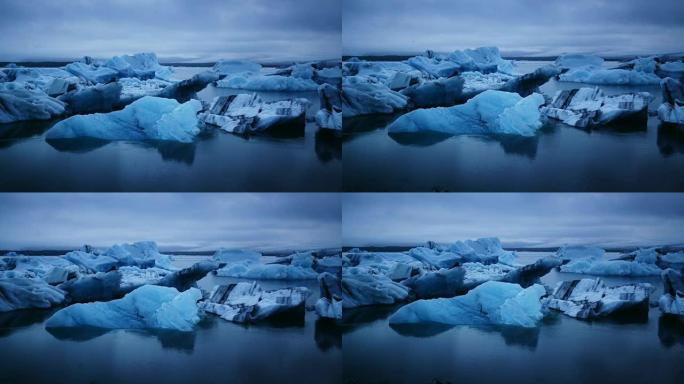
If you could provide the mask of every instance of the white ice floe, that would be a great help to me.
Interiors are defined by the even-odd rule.
[[[167,329],[183,331],[190,331],[200,321],[197,302],[202,298],[201,290],[192,288],[184,292],[180,292],[174,288],[146,285],[129,293],[121,299],[104,302],[98,302],[83,304],[74,304],[57,312],[46,321],[46,328],[65,327],[92,327],[112,329]]]
[[[598,87],[594,88],[583,88],[558,91],[549,105],[542,107],[541,111],[547,117],[559,120],[566,124],[582,128],[628,120],[641,121],[645,124],[647,117],[648,105],[651,100],[651,95],[646,92],[631,93],[607,96]]]
[[[572,260],[568,263],[560,267],[561,272],[577,273],[593,275],[614,276],[659,276],[662,270],[654,264],[634,261],[620,260],[605,260],[594,257],[586,257]]]
[[[465,295],[447,299],[442,299],[419,300],[402,307],[389,318],[390,324],[429,323],[456,325],[502,325],[526,327],[535,327],[543,317],[541,299],[546,293],[544,287],[536,284],[524,289],[516,284],[497,282],[487,282],[470,291]]]
[[[220,285],[214,287],[207,300],[201,302],[200,306],[204,311],[218,315],[225,320],[241,323],[252,323],[277,315],[296,312],[298,316],[304,317],[304,304],[310,293],[306,287],[285,288],[274,290],[264,290],[255,282],[241,282],[236,284]]]
[[[536,93],[524,98],[515,93],[492,90],[488,90],[470,99],[467,103],[446,108],[418,109],[401,116],[388,127],[388,132],[410,132],[431,131],[452,134],[500,134],[526,136],[534,136],[542,125],[539,108],[544,102],[543,96]]]
[[[99,113],[89,115],[73,116],[54,125],[46,134],[46,139],[66,139],[82,137],[89,137],[107,140],[163,140],[168,141],[191,142],[199,132],[197,114],[202,108],[201,102],[197,100],[191,100],[183,104],[171,99],[146,96],[132,103],[122,110],[105,114]]]
[[[21,309],[40,308],[48,308],[62,304],[65,299],[65,292],[48,284],[44,280],[23,278],[0,278],[0,313]]]
[[[316,279],[318,274],[314,269],[309,266],[274,264],[262,264],[257,262],[245,261],[228,264],[215,272],[219,276],[254,279],[273,280],[299,280]]]
[[[645,85],[658,84],[661,79],[653,73],[649,73],[636,70],[614,69],[608,69],[593,67],[579,67],[571,69],[567,72],[560,75],[560,81],[602,85]]]
[[[206,124],[216,126],[227,132],[242,134],[254,133],[267,131],[281,127],[288,128],[304,129],[304,117],[309,103],[307,99],[297,98],[269,102],[263,101],[261,97],[256,94],[239,94],[237,95],[220,96],[214,99],[208,111],[201,113],[198,118]]]
[[[582,279],[576,280],[559,282],[546,302],[549,308],[558,310],[569,316],[582,319],[591,319],[611,315],[628,310],[639,311],[648,311],[648,303],[651,285],[646,283],[632,284],[613,287],[609,287],[600,279]]]

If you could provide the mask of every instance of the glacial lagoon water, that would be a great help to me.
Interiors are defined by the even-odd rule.
[[[269,323],[247,326],[231,323],[214,316],[202,321],[194,332],[173,332],[117,330],[108,331],[88,329],[55,332],[44,329],[44,323],[53,311],[22,311],[0,314],[0,384],[43,383],[227,383],[342,383],[342,353],[340,328],[319,319],[315,312],[307,311],[304,323]],[[269,289],[288,286],[307,286],[313,294],[307,299],[307,305],[313,305],[319,296],[318,282],[314,281],[261,281],[262,287]],[[198,282],[203,289],[210,289],[217,284],[240,280],[210,275]],[[182,268],[200,259],[196,256],[176,256],[176,264]]]
[[[312,118],[319,109],[319,96],[315,92],[257,92],[266,100],[275,100],[293,97],[306,97],[311,103],[307,111],[307,121],[303,137],[254,136],[247,138],[230,134],[214,129],[201,134],[195,142],[189,144],[172,142],[110,142],[88,139],[70,140],[66,142],[45,142],[45,132],[60,120],[41,122],[24,122],[0,125],[0,189],[6,191],[246,191],[254,192],[282,191],[339,191],[341,187],[341,143],[339,138],[319,129]],[[250,91],[219,88],[210,85],[197,95],[203,101],[211,102],[215,96],[239,93],[249,93]],[[188,67],[175,67],[177,77],[189,77],[208,68]]]
[[[385,128],[401,114],[382,116],[363,116],[344,120],[345,137],[343,143],[343,190],[348,191],[563,191],[676,191],[684,189],[684,131],[661,125],[657,116],[649,116],[646,126],[622,126],[589,130],[579,129],[550,120],[536,137],[500,137],[467,135],[447,136],[428,133],[389,135]],[[608,94],[631,92],[649,92],[655,97],[648,107],[653,113],[662,102],[660,86],[599,86]],[[559,90],[591,85],[559,82],[553,79],[539,89],[551,98]],[[529,72],[549,62],[517,62],[520,72]]]
[[[684,323],[662,316],[659,308],[651,308],[647,317],[587,322],[574,319],[558,313],[546,318],[540,327],[533,329],[458,326],[450,327],[428,325],[395,327],[389,325],[388,318],[398,307],[378,307],[345,312],[343,367],[346,384],[367,383],[418,384],[443,383],[621,383],[684,383]],[[640,281],[651,283],[655,289],[651,296],[653,302],[662,294],[662,284],[659,277],[635,278],[604,277],[609,286]],[[559,281],[587,277],[582,275],[563,273],[554,270],[540,280],[551,287]],[[549,253],[537,252],[518,253],[522,262],[531,262]]]

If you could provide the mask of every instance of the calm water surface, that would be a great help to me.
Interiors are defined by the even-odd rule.
[[[623,126],[590,130],[582,130],[552,120],[546,123],[539,134],[534,138],[479,136],[468,135],[448,136],[427,133],[419,134],[389,135],[385,128],[401,114],[385,116],[372,116],[344,119],[345,137],[343,145],[343,189],[350,191],[625,191],[678,191],[684,189],[684,132],[675,128],[661,126],[657,116],[650,116],[645,126]],[[660,86],[600,86],[608,94],[642,91],[651,93],[654,97],[648,109],[654,113],[662,101]],[[540,88],[543,94],[552,97],[558,90],[588,86],[576,83],[561,83],[553,79]],[[519,62],[520,72],[527,72],[547,63],[541,62]]]
[[[308,119],[303,137],[282,138],[263,136],[244,138],[212,129],[203,133],[193,143],[157,142],[109,142],[89,139],[71,140],[65,143],[45,141],[45,132],[59,120],[44,122],[25,122],[0,125],[0,190],[11,191],[289,191],[339,191],[341,187],[341,140],[319,129],[312,119],[319,108],[318,92],[259,92],[266,101],[295,97],[304,97],[311,101],[307,114]],[[210,85],[197,95],[202,100],[209,102],[219,95],[250,92],[241,90],[223,89]],[[191,76],[208,68],[176,68],[178,76]]]
[[[661,317],[659,308],[651,308],[647,317],[586,322],[555,313],[536,329],[461,326],[445,327],[423,325],[415,327],[391,327],[386,318],[397,309],[392,307],[378,308],[345,312],[345,327],[343,335],[344,351],[343,357],[345,383],[403,383],[407,384],[452,383],[585,383],[593,382],[612,383],[684,383],[684,323]],[[662,289],[659,277],[649,278],[604,278],[610,285],[641,281],[653,283],[655,290],[652,294],[652,302],[660,296]],[[556,282],[585,276],[552,271],[541,280],[553,287]],[[537,252],[522,252],[521,259],[531,262],[544,254]]]
[[[44,323],[53,311],[25,311],[0,314],[0,383],[223,383],[342,383],[342,369],[341,332],[337,326],[318,319],[315,313],[307,311],[304,323],[283,323],[246,326],[231,323],[211,315],[192,332],[129,331],[131,330],[48,332],[44,327]],[[306,286],[313,292],[306,304],[312,306],[319,297],[318,282],[314,281],[261,282],[262,287]],[[198,283],[203,289],[210,289],[216,284],[238,280],[209,275]],[[177,257],[178,266],[187,266],[200,258],[194,257]]]

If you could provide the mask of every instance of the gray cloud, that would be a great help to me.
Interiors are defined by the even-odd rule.
[[[75,0],[63,1],[41,0],[3,0],[0,22],[0,60],[16,60],[72,59],[88,55],[105,58],[120,54],[148,51],[156,52],[162,59],[197,61],[212,61],[222,58],[244,58],[264,61],[335,58],[341,54],[341,0]]]
[[[208,250],[223,247],[270,249],[294,249],[340,246],[340,213],[339,194],[182,194],[151,193],[147,194],[44,194],[33,194],[0,194],[0,249],[17,249],[74,248],[86,243],[97,246],[108,246],[115,243],[153,240],[166,249]]]
[[[605,246],[625,246],[684,243],[684,237],[681,230],[684,226],[684,194],[587,194],[583,193],[517,194],[409,194],[393,193],[389,194],[345,194],[343,198],[343,244],[351,246],[374,245],[405,245],[422,243],[428,240],[447,242],[472,238],[497,236],[508,246],[560,246],[566,244],[595,244]]]
[[[505,54],[554,55],[566,52],[582,52],[609,55],[679,52],[684,51],[684,23],[684,2],[677,0],[630,0],[614,1],[592,0],[521,0],[517,1],[501,0],[430,0],[417,2],[408,0],[381,0],[377,1],[345,0],[343,4],[343,53],[352,55],[400,53],[414,53],[429,49],[444,51],[482,46],[498,45]]]

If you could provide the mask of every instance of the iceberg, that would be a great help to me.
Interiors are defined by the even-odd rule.
[[[663,102],[658,109],[658,118],[665,123],[684,125],[684,87],[680,81],[670,78],[665,78],[661,83]]]
[[[118,269],[122,273],[121,288],[126,291],[131,290],[145,284],[172,287],[184,291],[195,286],[197,281],[205,277],[208,273],[218,269],[219,264],[210,260],[204,260],[182,269],[172,270],[156,267],[143,268],[132,266],[125,266]]]
[[[99,112],[110,112],[120,105],[122,90],[122,86],[118,83],[100,84],[76,90],[67,93],[57,98],[67,104],[67,111],[71,114],[83,114]]]
[[[98,255],[81,251],[71,251],[63,256],[64,259],[72,263],[81,267],[89,273],[104,272],[116,269],[119,264],[119,261],[111,257],[104,255]]]
[[[242,60],[221,60],[214,65],[213,70],[220,75],[228,75],[236,73],[243,73],[247,72],[258,73],[260,72],[262,67],[260,64],[248,61]]]
[[[458,241],[450,245],[446,250],[460,256],[464,262],[478,262],[486,264],[499,263],[509,264],[513,263],[517,257],[515,252],[503,250],[499,239],[495,237],[490,238],[482,238],[474,240]]]
[[[20,278],[4,278],[0,280],[0,313],[21,309],[38,308],[48,308],[62,304],[65,300],[65,293],[61,290],[50,285],[44,281],[36,279]]]
[[[401,116],[388,127],[388,132],[408,132],[431,131],[449,134],[499,134],[529,136],[534,136],[542,125],[539,107],[545,102],[542,95],[536,93],[524,98],[515,93],[487,90],[471,99],[464,104],[446,108],[442,107],[427,109],[418,109]]]
[[[647,312],[648,308],[651,285],[646,283],[632,284],[613,287],[609,287],[600,279],[582,279],[559,282],[546,303],[549,308],[560,311],[569,316],[581,319],[592,319],[622,313],[626,311]]]
[[[99,113],[88,115],[73,116],[54,125],[46,134],[46,139],[69,139],[81,137],[89,137],[107,140],[153,140],[191,142],[200,130],[198,126],[197,114],[202,108],[201,102],[197,100],[192,100],[182,104],[170,99],[147,96],[132,103],[122,110],[105,114]]]
[[[248,73],[239,73],[230,75],[223,79],[217,81],[216,86],[220,88],[225,88],[240,89],[256,91],[316,91],[319,85],[314,81],[309,78],[301,78],[292,76],[272,75],[267,75]]]
[[[605,250],[601,248],[593,246],[563,246],[556,251],[555,256],[562,260],[567,261],[580,258],[592,258],[599,259],[603,258],[605,254]]]
[[[669,61],[671,62],[666,62],[659,65],[656,72],[660,77],[665,78],[669,77],[680,80],[684,79],[684,61]]]
[[[664,286],[664,293],[659,299],[659,307],[663,313],[678,316],[684,316],[684,278],[681,272],[671,269],[667,269],[661,274]]]
[[[647,117],[648,105],[651,100],[651,96],[648,92],[630,93],[610,96],[606,96],[598,87],[594,88],[583,88],[558,91],[550,105],[541,108],[541,112],[547,117],[559,120],[568,125],[582,128],[615,123],[628,120],[641,122],[645,128]]]
[[[342,96],[342,113],[343,117],[351,117],[360,115],[379,114],[390,114],[403,109],[407,107],[408,98],[404,95],[398,92],[393,91],[383,84],[375,83],[367,83],[363,79],[356,76],[343,77]]]
[[[583,274],[609,276],[659,276],[662,270],[655,265],[646,263],[632,261],[618,260],[603,260],[591,257],[586,257],[573,260],[566,264],[560,267],[561,272],[578,273]]]
[[[74,279],[69,280],[59,285],[58,288],[67,293],[69,301],[74,302],[108,301],[122,296],[126,292],[122,287],[122,273],[118,270],[107,272],[99,272],[94,274],[82,275]]]
[[[19,121],[36,120],[48,120],[61,115],[65,113],[65,103],[59,100],[49,96],[43,91],[35,89],[27,89],[22,84],[14,82],[0,83],[0,123],[10,123]]]
[[[296,129],[303,132],[304,126],[304,117],[308,104],[308,100],[303,98],[293,98],[286,100],[267,102],[263,101],[257,94],[240,94],[236,95],[220,96],[214,99],[208,111],[200,114],[198,118],[206,124],[217,126],[228,133],[245,134],[269,131],[277,129],[284,131],[290,129]]]
[[[341,319],[343,314],[342,301],[342,295],[339,277],[327,272],[323,272],[318,278],[320,289],[320,297],[315,304],[315,312],[321,317],[337,319]]]
[[[206,88],[209,84],[218,80],[219,76],[215,73],[211,71],[205,71],[195,75],[188,79],[186,79],[173,83],[165,87],[161,90],[155,96],[172,99],[182,103],[196,97],[196,93]]]
[[[111,329],[166,329],[182,331],[191,331],[200,320],[197,303],[202,297],[201,290],[192,288],[184,292],[180,292],[173,288],[149,285],[145,285],[129,293],[121,299],[104,302],[97,302],[85,304],[75,304],[60,310],[47,320],[45,328],[72,327],[91,327]]]
[[[133,55],[129,55],[115,56],[104,63],[104,67],[113,69],[118,72],[118,77],[134,77],[142,79],[150,79],[155,77],[160,79],[169,80],[173,74],[173,67],[163,66],[159,64],[156,54],[152,53],[138,53]]]
[[[66,65],[65,70],[78,77],[83,79],[92,84],[107,83],[114,81],[119,77],[119,72],[114,69],[106,67],[99,67],[94,65],[81,62],[76,62]]]
[[[418,298],[423,299],[442,297],[452,297],[458,294],[463,294],[466,290],[464,285],[465,271],[463,268],[456,267],[451,269],[441,269],[437,271],[427,273],[404,280],[402,284],[410,288],[412,293]]]
[[[535,327],[543,317],[541,298],[546,294],[544,287],[537,284],[524,289],[516,284],[500,282],[487,282],[470,291],[465,295],[447,299],[419,300],[402,307],[389,318],[390,324],[431,323],[454,325],[501,325],[525,327]]]
[[[215,272],[219,276],[254,279],[261,280],[303,280],[316,279],[319,275],[313,268],[295,265],[269,264],[264,264],[248,261],[230,263]]]
[[[66,273],[67,277],[74,277],[82,270],[79,266],[61,257],[51,256],[32,256],[12,255],[10,256],[0,257],[0,279],[5,278],[19,278],[42,279],[51,284],[59,283],[58,279]]]
[[[567,72],[560,75],[559,80],[565,82],[571,82],[602,85],[643,85],[658,84],[661,79],[653,73],[648,73],[636,70],[612,69],[606,69],[593,67],[579,67],[571,69]]]
[[[341,289],[342,287],[343,308],[353,308],[362,306],[379,305],[388,305],[403,301],[409,298],[409,288],[392,280],[384,275],[379,274],[373,275],[367,268],[359,267],[344,267],[342,272]]]
[[[554,64],[560,68],[565,69],[569,69],[579,67],[584,67],[588,66],[599,67],[603,66],[604,59],[598,56],[593,55],[581,54],[566,54],[560,56],[555,60]]]
[[[441,60],[434,58],[429,58],[425,56],[415,56],[407,60],[407,64],[408,64],[426,74],[430,78],[447,78],[458,74],[461,68],[460,64],[445,60]]]
[[[315,118],[317,125],[322,128],[337,131],[342,131],[342,114],[340,89],[329,84],[322,84],[318,89],[321,109],[316,113]]]
[[[408,255],[430,267],[435,268],[444,268],[448,269],[458,265],[463,261],[463,257],[451,252],[440,252],[440,251],[423,247],[416,247],[409,250]]]
[[[260,252],[253,251],[240,249],[229,249],[221,248],[216,251],[213,256],[212,259],[217,262],[222,263],[229,263],[239,261],[246,261],[259,262],[262,256]]]
[[[449,106],[457,104],[463,98],[464,81],[460,76],[448,78],[442,78],[413,85],[403,89],[401,93],[409,98],[409,102],[412,107],[424,108],[428,107]]]
[[[663,255],[659,255],[658,259],[656,263],[660,268],[666,269],[670,268],[678,270],[684,270],[684,252],[671,252]]]
[[[310,293],[306,287],[285,288],[276,290],[264,290],[255,282],[241,282],[227,285],[219,285],[214,287],[207,300],[200,302],[200,308],[207,312],[215,314],[226,320],[241,323],[252,323],[279,315],[283,316],[292,315],[303,318],[305,302]]]
[[[130,244],[118,244],[114,245],[105,251],[103,255],[110,257],[118,261],[119,265],[137,266],[145,268],[154,266],[170,270],[178,269],[172,265],[170,256],[159,253],[158,248],[156,243],[152,241],[143,241]]]

